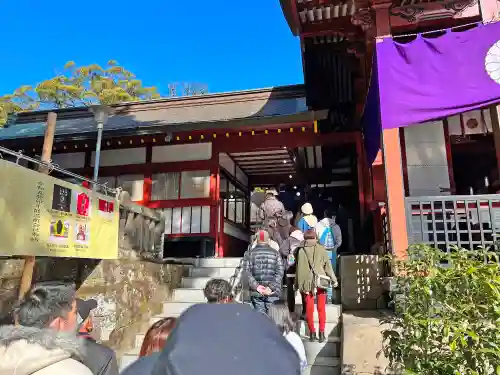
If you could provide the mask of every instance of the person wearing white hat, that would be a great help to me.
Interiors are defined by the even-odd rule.
[[[265,219],[275,217],[279,213],[285,212],[285,209],[283,203],[277,199],[278,194],[276,189],[268,189],[265,193],[265,201],[261,204],[260,209],[260,219],[264,221]]]
[[[314,229],[318,222],[318,221],[317,217],[313,214],[313,208],[311,204],[307,202],[307,203],[303,204],[301,208],[302,217],[300,219],[297,224],[298,229],[302,231],[302,232],[306,232],[307,230]]]

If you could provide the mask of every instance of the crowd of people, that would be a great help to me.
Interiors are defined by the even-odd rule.
[[[244,375],[285,373],[290,374],[300,374],[307,365],[305,350],[301,339],[294,331],[296,322],[284,304],[271,305],[267,314],[262,314],[245,304],[234,303],[233,288],[227,280],[213,279],[206,284],[204,291],[207,303],[194,305],[177,317],[166,317],[153,324],[145,335],[138,359],[122,371],[122,375],[187,375],[231,373],[235,370]],[[77,299],[74,285],[56,282],[48,282],[35,285],[16,306],[13,311],[13,324],[0,326],[0,375],[119,375],[116,356],[113,350],[95,341],[92,337],[92,312],[97,306],[97,301]]]
[[[261,229],[255,234],[255,241],[246,251],[243,262],[243,275],[247,280],[251,296],[251,309],[247,304],[235,303],[233,286],[225,279],[212,279],[205,286],[204,293],[207,303],[194,305],[179,316],[163,318],[151,326],[145,336],[140,351],[139,359],[122,371],[122,375],[186,375],[238,373],[269,375],[278,373],[299,374],[308,366],[304,344],[295,330],[298,319],[306,319],[311,341],[325,341],[326,303],[331,300],[331,289],[338,285],[334,270],[337,250],[341,243],[341,233],[332,214],[319,221],[314,215],[310,204],[304,204],[296,226],[278,224],[283,217],[282,206],[272,191],[267,194],[265,208],[272,217],[264,215],[271,230]],[[60,282],[48,282],[35,285],[17,304],[12,312],[13,324],[0,326],[0,375],[119,375],[115,351],[93,340],[92,312],[97,306],[97,301],[77,299],[75,285]],[[298,291],[301,295],[306,316],[295,314],[295,296]],[[319,320],[319,332],[315,330],[314,318],[316,300]],[[286,304],[282,302],[282,291],[286,287]]]
[[[325,210],[325,216],[320,221],[314,214],[311,203],[304,203],[296,220],[296,226],[287,226],[288,235],[283,235],[279,227],[279,218],[283,216],[285,208],[277,198],[275,189],[266,191],[266,198],[260,208],[263,228],[256,233],[253,244],[245,254],[244,261],[244,276],[248,281],[252,304],[256,310],[268,314],[271,306],[280,299],[282,286],[287,287],[286,299],[290,313],[295,312],[295,297],[297,292],[301,294],[303,309],[302,316],[307,322],[311,341],[325,341],[326,303],[333,301],[333,288],[339,286],[335,275],[337,252],[342,243],[342,233],[335,221],[335,214],[330,210]],[[317,305],[319,330],[317,333],[314,321],[315,301]],[[279,236],[273,238],[273,233],[279,233]]]

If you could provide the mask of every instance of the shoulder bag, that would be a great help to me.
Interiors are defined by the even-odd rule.
[[[307,253],[304,248],[304,247],[300,248],[302,249],[307,259],[309,266],[310,269],[313,275],[313,290],[316,290],[318,288],[324,289],[328,289],[331,285],[331,280],[328,276],[324,275],[321,275],[317,274],[309,257]],[[315,254],[316,249],[316,245],[314,251]],[[313,256],[313,262],[314,260],[314,254]]]

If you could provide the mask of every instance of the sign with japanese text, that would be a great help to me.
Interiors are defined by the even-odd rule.
[[[119,203],[115,198],[94,193],[90,190],[0,159],[0,255],[21,255],[107,259],[116,259],[118,255],[119,215]]]

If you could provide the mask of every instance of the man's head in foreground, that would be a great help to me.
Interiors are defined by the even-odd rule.
[[[51,328],[60,331],[76,331],[77,325],[77,314],[75,296],[76,290],[73,284],[58,282],[46,282],[35,285],[24,297],[17,305],[14,311],[14,315],[18,324],[29,327],[44,328]]]
[[[232,293],[232,289],[231,285],[227,280],[215,278],[208,281],[204,289],[204,295],[208,303],[227,303],[232,302],[233,298]]]

